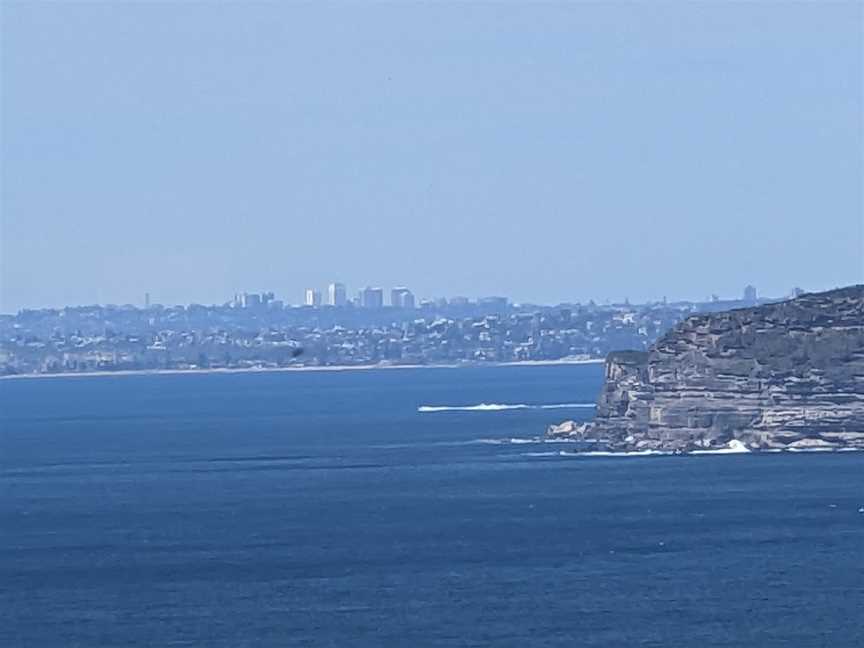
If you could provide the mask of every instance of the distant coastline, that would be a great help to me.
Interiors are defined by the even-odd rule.
[[[71,372],[35,373],[9,374],[0,376],[0,380],[31,379],[48,379],[86,377],[177,375],[193,374],[197,375],[210,374],[277,373],[292,372],[335,372],[369,370],[424,369],[445,369],[491,367],[578,365],[605,363],[605,358],[563,358],[555,360],[543,360],[500,362],[474,362],[419,364],[388,364],[384,363],[359,365],[290,366],[282,367],[205,368],[173,369],[133,370]]]

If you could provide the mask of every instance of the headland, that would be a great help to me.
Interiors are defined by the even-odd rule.
[[[548,428],[548,436],[574,438],[617,452],[661,451],[684,452],[724,449],[751,451],[864,449],[864,284],[821,293],[806,294],[787,301],[690,317],[680,323],[646,351],[611,352],[606,359],[605,382],[597,403],[596,419],[585,425],[569,421]]]

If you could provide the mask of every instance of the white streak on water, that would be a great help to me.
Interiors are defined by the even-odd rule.
[[[571,403],[549,404],[510,404],[488,403],[479,403],[481,404],[458,406],[443,405],[441,406],[423,405],[418,408],[418,412],[423,413],[445,412],[450,411],[479,412],[493,412],[511,410],[536,409],[558,409],[591,408],[595,407],[595,403]]]

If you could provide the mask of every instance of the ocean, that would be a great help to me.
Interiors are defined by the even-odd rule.
[[[0,381],[0,647],[83,646],[543,646],[856,647],[864,645],[864,453],[624,457],[573,457],[568,444],[543,442],[545,426],[569,418],[588,420],[602,380],[602,366],[551,366],[61,378]]]

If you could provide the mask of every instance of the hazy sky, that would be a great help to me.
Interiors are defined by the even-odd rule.
[[[177,2],[48,4],[3,2],[2,9],[2,202],[0,310],[93,302],[141,303],[145,290],[162,303],[225,302],[235,291],[271,289],[288,302],[301,301],[303,288],[342,279],[352,292],[364,285],[408,284],[421,296],[502,294],[526,301],[733,296],[751,281],[765,294],[785,294],[794,284],[813,290],[864,281],[864,198],[862,194],[862,4],[854,3],[451,4],[229,4]]]

